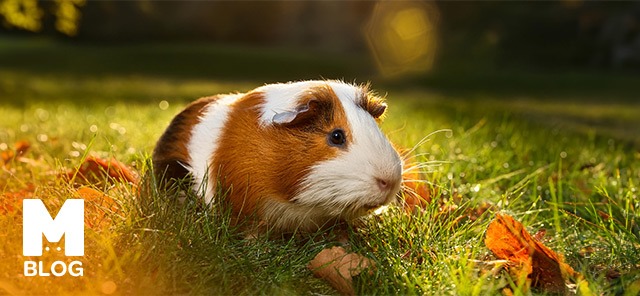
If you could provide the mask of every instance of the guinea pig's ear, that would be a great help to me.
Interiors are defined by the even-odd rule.
[[[376,119],[380,118],[385,112],[387,107],[387,104],[382,102],[379,102],[373,105],[370,105],[370,107],[368,110],[369,113]]]
[[[274,124],[288,126],[293,126],[305,123],[312,119],[317,113],[319,103],[316,99],[311,99],[305,103],[300,105],[293,111],[288,111],[277,113],[273,116],[272,121]]]
[[[382,117],[382,116],[385,112],[387,108],[387,104],[382,101],[381,99],[375,98],[368,98],[365,103],[363,107],[373,118],[378,119]]]

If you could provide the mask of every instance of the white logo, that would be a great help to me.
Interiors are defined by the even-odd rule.
[[[40,199],[23,199],[23,256],[42,256],[43,250],[43,242],[42,237],[45,236],[48,242],[59,242],[64,234],[65,236],[65,256],[84,256],[84,200],[80,199],[67,199],[54,219],[53,219]],[[25,276],[47,276],[51,275],[43,270],[43,262],[39,261],[36,268],[36,261],[24,261],[24,272]],[[61,261],[56,261],[51,264],[50,272],[55,276],[61,276],[67,273],[67,265]],[[80,261],[74,261],[69,264],[69,273],[73,276],[82,276],[83,272]],[[49,247],[45,248],[48,252]],[[72,268],[79,266],[79,268]]]

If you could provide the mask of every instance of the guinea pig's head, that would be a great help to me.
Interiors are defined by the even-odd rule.
[[[272,134],[281,139],[283,144],[276,149],[281,149],[282,157],[276,167],[282,172],[276,174],[276,178],[289,202],[322,212],[330,216],[349,220],[391,202],[395,197],[400,188],[402,175],[402,160],[387,138],[381,131],[378,124],[387,107],[383,100],[369,91],[367,86],[358,86],[336,81],[305,81],[286,84],[268,85],[258,90],[265,96],[260,119],[263,125],[272,130]]]

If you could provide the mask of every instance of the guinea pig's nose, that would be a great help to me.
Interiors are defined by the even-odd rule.
[[[376,178],[376,181],[377,185],[381,191],[386,191],[390,189],[393,185],[393,181],[391,181],[387,179],[380,178]]]

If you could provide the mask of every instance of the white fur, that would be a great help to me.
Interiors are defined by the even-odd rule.
[[[384,135],[371,115],[356,104],[360,89],[346,84],[334,83],[330,85],[340,100],[345,111],[351,133],[351,138],[347,140],[347,150],[339,153],[336,158],[316,164],[311,169],[309,174],[302,182],[302,191],[292,201],[309,206],[317,206],[335,216],[344,215],[357,215],[357,211],[366,205],[380,205],[390,202],[399,187],[393,189],[391,193],[383,192],[378,188],[376,178],[401,181],[402,162],[398,154]]]
[[[298,100],[305,91],[309,91],[311,87],[327,84],[331,86],[336,94],[340,97],[349,98],[353,100],[357,98],[356,93],[360,89],[353,85],[337,81],[328,81],[312,80],[310,81],[304,81],[284,83],[266,85],[258,88],[255,91],[264,93],[265,102],[261,109],[260,124],[264,126],[272,124],[275,115],[282,113],[295,111],[298,106]]]
[[[208,176],[210,163],[218,145],[220,135],[228,117],[231,107],[243,94],[231,94],[221,98],[208,104],[200,117],[200,122],[193,127],[187,148],[190,156],[190,160],[186,167],[190,172],[194,179],[194,191],[203,195],[206,203],[210,203],[214,195],[215,189],[215,183],[209,180]]]

